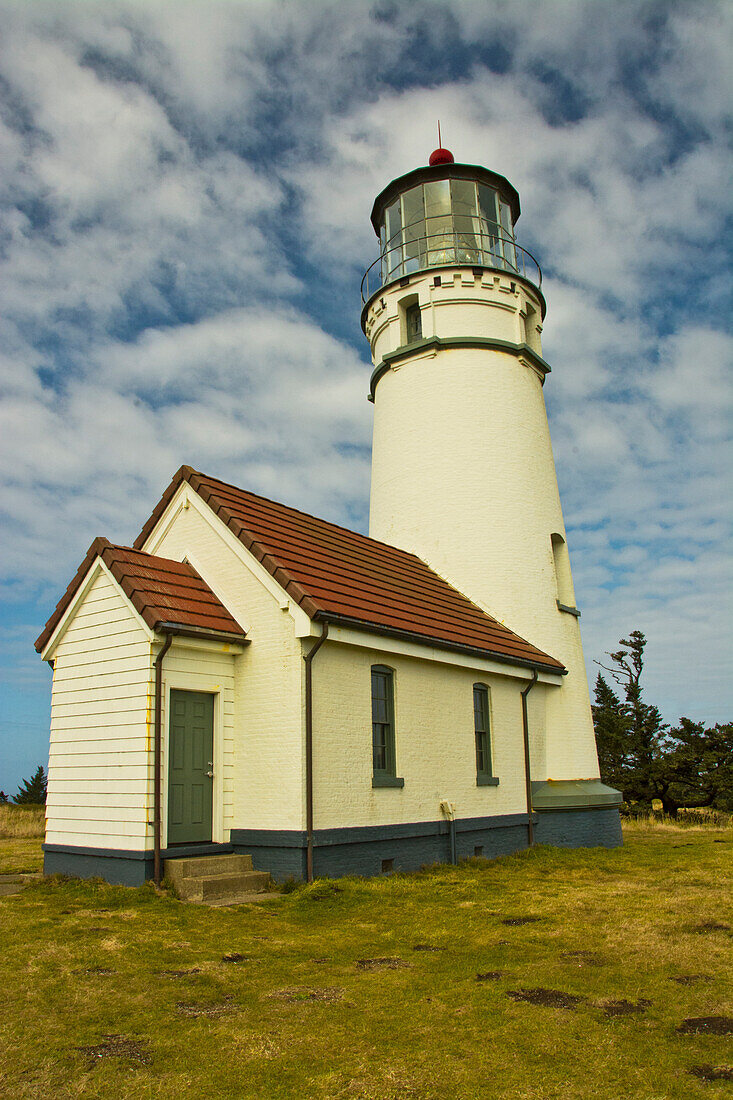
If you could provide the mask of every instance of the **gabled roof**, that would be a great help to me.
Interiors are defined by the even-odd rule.
[[[136,548],[142,547],[180,485],[186,481],[311,619],[352,626],[376,633],[407,638],[441,648],[466,651],[515,665],[538,666],[561,674],[565,670],[561,663],[527,642],[477,606],[413,554],[259,496],[183,466],[179,470],[134,544]]]
[[[191,631],[243,639],[246,634],[191,565],[155,556],[136,549],[114,545],[104,538],[96,538],[90,547],[75,576],[35,644],[36,651],[42,652],[97,557],[102,560],[147,625],[153,630],[164,625],[187,628]]]

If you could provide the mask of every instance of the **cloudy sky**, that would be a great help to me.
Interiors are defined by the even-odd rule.
[[[727,543],[730,514],[730,284],[725,252],[733,5],[725,3],[439,0],[307,2],[0,2],[0,412],[2,620],[0,639],[0,786],[10,791],[46,757],[51,675],[31,645],[95,535],[129,544],[181,462],[361,530],[366,530],[372,407],[365,401],[371,364],[359,326],[361,273],[377,254],[368,215],[373,197],[390,179],[427,162],[440,117],[444,140],[460,162],[480,163],[510,178],[522,196],[518,240],[538,257],[545,273],[544,356],[553,365],[546,392],[589,668],[634,627],[648,634],[648,696],[672,723],[682,714],[710,722],[731,718]]]

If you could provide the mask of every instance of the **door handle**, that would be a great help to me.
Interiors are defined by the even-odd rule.
[[[214,778],[214,772],[212,771],[208,771],[205,773],[207,777],[212,778]]]

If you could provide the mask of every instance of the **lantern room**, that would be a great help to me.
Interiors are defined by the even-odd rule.
[[[514,228],[520,213],[519,194],[504,177],[476,165],[455,164],[448,150],[436,150],[429,165],[415,170],[391,182],[376,198],[370,219],[380,242],[380,255],[365,274],[361,292],[364,302],[383,285],[421,270],[449,265],[464,265],[511,271],[539,286],[541,279],[539,267],[532,256],[516,244]]]

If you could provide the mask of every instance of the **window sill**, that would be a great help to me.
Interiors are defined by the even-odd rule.
[[[490,776],[486,776],[478,775],[476,782],[476,786],[493,787],[498,786],[500,781],[498,777]]]
[[[373,775],[372,782],[372,788],[404,788],[404,778],[385,775]]]
[[[563,604],[558,600],[556,600],[557,607],[559,611],[569,614],[577,618],[581,618],[581,613],[576,607],[572,607],[568,605]]]

